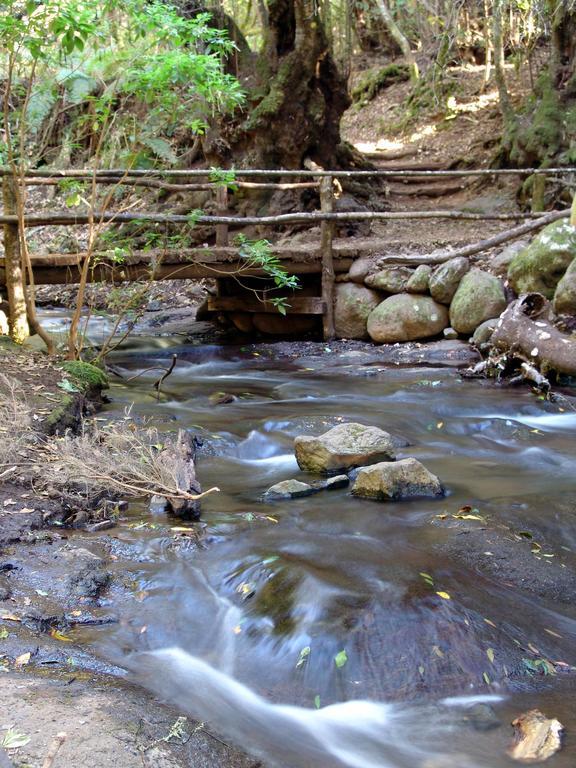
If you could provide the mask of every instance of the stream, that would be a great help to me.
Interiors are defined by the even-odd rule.
[[[511,740],[510,720],[533,707],[561,720],[567,732],[564,748],[549,765],[572,767],[576,759],[575,608],[576,495],[575,412],[566,404],[541,401],[526,388],[510,389],[461,380],[453,367],[367,365],[352,353],[337,360],[328,354],[292,360],[259,351],[258,347],[183,345],[176,339],[134,339],[109,359],[125,378],[114,383],[102,419],[147,418],[163,430],[192,429],[203,441],[196,468],[203,490],[217,485],[221,491],[203,499],[199,524],[152,516],[138,503],[110,534],[123,579],[133,585],[132,599],[120,598],[122,619],[118,625],[77,629],[74,639],[129,668],[134,678],[257,757],[267,766],[401,766],[498,768],[512,764],[505,754]],[[324,491],[308,498],[264,504],[259,497],[271,484],[300,475],[293,453],[293,438],[299,434],[318,434],[339,423],[351,421],[377,426],[400,438],[399,457],[414,456],[440,477],[448,492],[444,499],[380,503],[352,498],[347,489]],[[157,400],[151,385],[176,351],[179,361]],[[235,396],[232,402],[214,405],[215,392]]]

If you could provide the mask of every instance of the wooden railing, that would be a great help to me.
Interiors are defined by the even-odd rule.
[[[545,178],[556,176],[576,178],[576,168],[514,169],[421,170],[417,169],[361,171],[291,170],[234,170],[234,182],[214,181],[215,170],[140,170],[108,169],[30,170],[16,178],[10,170],[0,168],[3,185],[4,207],[0,222],[4,227],[4,264],[0,259],[0,285],[7,284],[10,307],[17,305],[24,285],[26,268],[20,250],[20,227],[65,226],[112,223],[143,222],[182,225],[190,223],[190,216],[145,211],[133,212],[106,211],[37,213],[18,212],[16,202],[18,184],[29,186],[58,185],[68,179],[99,185],[118,185],[156,189],[170,192],[211,190],[215,193],[217,216],[203,215],[195,217],[194,222],[215,227],[215,247],[187,249],[187,262],[182,261],[182,248],[177,255],[163,252],[163,268],[155,272],[154,279],[181,278],[215,274],[214,263],[229,264],[233,253],[230,248],[230,229],[254,225],[271,227],[292,224],[320,224],[321,232],[315,262],[307,266],[292,264],[293,270],[321,272],[322,298],[300,302],[302,313],[322,311],[325,339],[334,336],[333,301],[335,266],[348,263],[334,246],[334,228],[337,223],[405,219],[445,219],[499,221],[528,221],[505,232],[459,250],[433,254],[427,263],[438,263],[457,254],[470,255],[534,230],[552,221],[569,215],[569,211],[492,214],[453,210],[401,211],[335,211],[335,180],[356,179],[422,179],[513,176],[524,177],[532,175]],[[319,189],[320,210],[268,216],[241,217],[228,215],[228,187],[251,190]],[[85,254],[32,257],[28,267],[39,271],[37,282],[53,282],[65,273],[69,279],[77,280]],[[149,269],[150,258],[141,253],[124,271],[124,280],[142,279],[144,270]],[[105,269],[92,271],[92,279],[104,279]],[[412,258],[395,256],[389,260],[411,264]],[[196,271],[183,267],[183,262],[197,267]],[[538,191],[542,195],[542,184],[538,184]],[[51,271],[55,279],[46,279]],[[257,274],[255,269],[243,273]],[[418,263],[427,260],[418,256]]]

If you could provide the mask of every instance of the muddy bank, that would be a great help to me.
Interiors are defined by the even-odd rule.
[[[226,745],[217,735],[212,735],[207,727],[186,717],[128,682],[109,679],[75,669],[72,658],[67,671],[58,675],[15,673],[4,674],[0,679],[4,727],[7,719],[17,731],[30,741],[18,750],[9,750],[13,766],[41,766],[57,733],[64,732],[67,736],[54,764],[60,766],[74,765],[80,768],[183,768],[212,768],[219,765],[228,768],[255,768],[259,764]]]

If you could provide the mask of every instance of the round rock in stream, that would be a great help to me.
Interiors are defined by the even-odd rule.
[[[278,483],[269,488],[265,493],[263,497],[264,501],[270,501],[286,499],[294,499],[308,496],[318,492],[322,489],[294,479],[289,479]]]
[[[395,462],[383,462],[361,469],[358,473],[352,489],[352,494],[359,497],[384,501],[393,501],[416,497],[439,497],[444,495],[444,490],[439,479],[414,458],[408,458]]]
[[[296,459],[301,470],[311,472],[325,474],[333,474],[356,467],[384,461],[394,461],[395,456],[393,439],[390,434],[376,427],[369,427],[356,423],[340,424],[319,437],[299,436],[294,439]]]

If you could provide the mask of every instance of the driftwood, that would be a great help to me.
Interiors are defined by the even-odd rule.
[[[561,742],[563,727],[559,720],[547,718],[541,711],[535,709],[521,715],[512,722],[515,731],[514,742],[508,751],[508,755],[515,760],[528,763],[542,762],[556,753],[561,747]]]
[[[193,436],[184,430],[179,430],[175,441],[170,441],[162,450],[157,460],[165,463],[174,479],[177,490],[187,494],[201,494],[201,487],[195,476],[195,464],[196,442]],[[198,519],[200,512],[200,505],[198,500],[157,495],[150,500],[150,508],[153,513],[168,512],[184,519]]]
[[[431,265],[443,263],[453,258],[462,256],[468,257],[503,244],[535,231],[553,222],[570,216],[570,209],[555,211],[549,214],[541,215],[536,219],[478,242],[454,250],[442,251],[425,255],[412,255],[408,254],[402,255],[385,256],[379,259],[378,264],[401,264],[416,265],[427,264]],[[467,218],[461,215],[462,219]]]
[[[525,378],[531,378],[529,368],[537,368],[545,374],[549,371],[576,376],[576,339],[560,332],[551,322],[551,305],[541,294],[531,293],[522,296],[511,304],[502,315],[491,338],[491,343],[495,349],[507,353],[516,354],[528,363],[528,368],[524,369]]]

